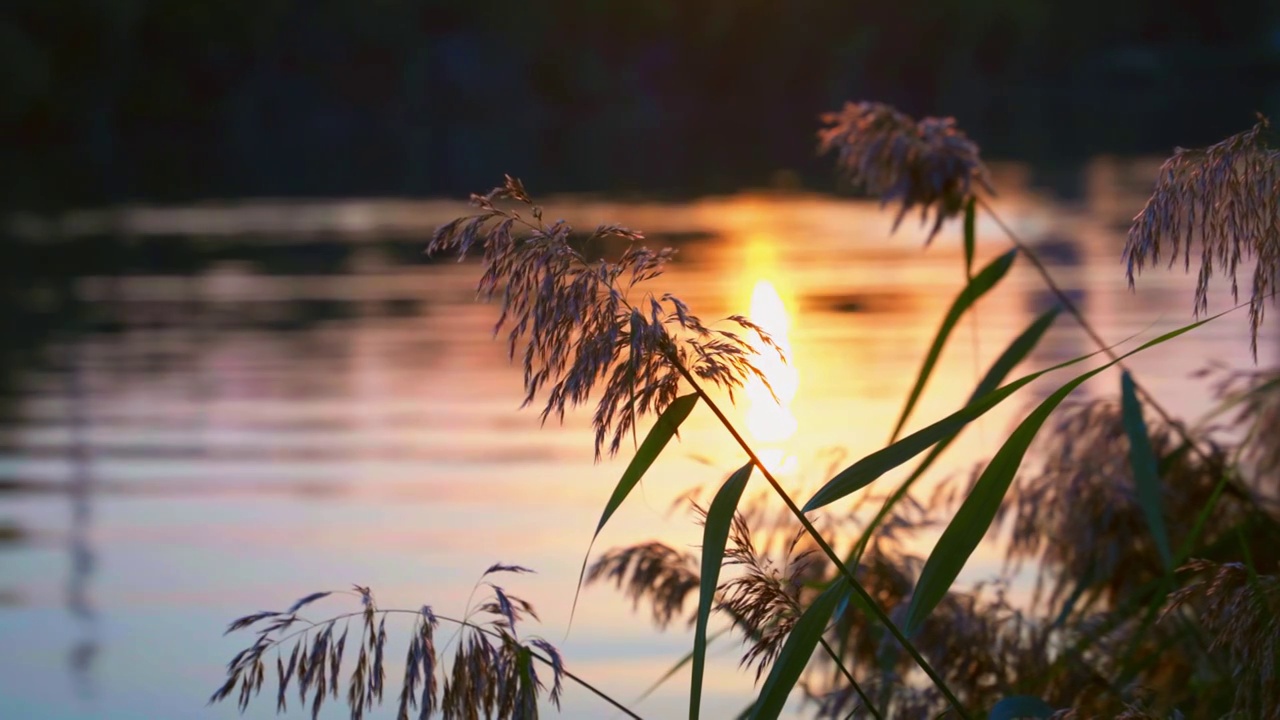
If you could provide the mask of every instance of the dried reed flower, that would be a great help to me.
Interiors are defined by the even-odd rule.
[[[1238,446],[1240,465],[1252,475],[1260,501],[1272,510],[1274,515],[1280,508],[1280,487],[1273,481],[1280,473],[1280,442],[1275,441],[1280,435],[1280,371],[1274,370],[1228,372],[1218,384],[1217,393],[1226,403],[1239,406],[1232,422],[1233,428],[1244,433]]]
[[[1002,509],[1000,518],[1012,522],[1007,558],[1013,568],[1030,559],[1038,564],[1036,598],[1046,598],[1049,606],[1058,606],[1083,583],[1086,601],[1102,599],[1113,606],[1130,599],[1163,575],[1162,562],[1137,496],[1129,452],[1129,443],[1118,404],[1108,399],[1101,399],[1064,405],[1050,432],[1042,433],[1042,467],[1019,477],[1013,500]],[[1229,451],[1205,438],[1197,439],[1197,453],[1183,446],[1183,436],[1165,423],[1153,419],[1147,424],[1152,447],[1161,464],[1162,503],[1171,545],[1178,548],[1190,535],[1193,520],[1210,501],[1223,475],[1229,471]],[[1262,528],[1268,524],[1252,499],[1233,485],[1223,494],[1201,532],[1200,546],[1207,546],[1246,527]]]
[[[287,711],[287,691],[293,682],[301,702],[309,705],[315,719],[327,698],[337,699],[343,660],[352,619],[360,628],[355,663],[347,683],[346,701],[352,720],[358,720],[383,701],[386,684],[387,615],[408,614],[413,616],[397,713],[398,720],[425,719],[439,712],[445,719],[512,718],[538,718],[537,698],[546,687],[538,676],[535,659],[551,668],[553,677],[549,698],[558,709],[566,670],[557,648],[539,637],[522,643],[515,628],[525,616],[537,617],[532,605],[484,578],[499,572],[530,572],[519,566],[495,564],[482,575],[481,583],[493,596],[469,610],[463,621],[436,615],[429,605],[415,611],[378,609],[370,588],[358,586],[343,594],[358,596],[362,609],[315,623],[297,615],[302,608],[336,593],[320,592],[304,596],[284,612],[259,612],[232,621],[227,633],[252,628],[257,638],[228,663],[226,682],[209,698],[211,703],[222,701],[239,687],[238,705],[242,713],[266,681],[266,654],[275,649],[277,674],[277,712]],[[435,635],[441,619],[459,625],[461,635],[450,672],[446,675],[439,666]],[[286,664],[281,650],[292,640],[293,646]],[[442,690],[436,674],[446,678]],[[472,618],[476,615],[488,617],[480,622]]]
[[[1239,299],[1237,274],[1242,261],[1256,260],[1250,294],[1251,348],[1256,359],[1258,330],[1264,315],[1264,301],[1274,295],[1280,264],[1280,151],[1268,142],[1269,122],[1262,116],[1254,127],[1203,149],[1179,149],[1162,165],[1154,192],[1141,212],[1135,217],[1124,249],[1130,286],[1147,262],[1158,263],[1167,243],[1170,267],[1181,253],[1186,271],[1190,271],[1191,253],[1198,234],[1201,255],[1194,310],[1197,316],[1206,311],[1209,280],[1218,271],[1230,276],[1233,299]]]
[[[680,551],[660,542],[652,541],[628,547],[610,549],[591,565],[585,578],[588,584],[609,579],[633,601],[633,607],[638,608],[641,600],[648,600],[651,606],[654,623],[661,628],[667,627],[673,619],[682,614],[686,598],[699,589],[700,580],[698,559],[690,553]]]
[[[1236,686],[1234,712],[1244,717],[1280,720],[1280,595],[1280,575],[1256,575],[1239,562],[1220,564],[1205,560],[1191,560],[1180,570],[1204,576],[1170,596],[1170,611],[1182,606],[1188,606],[1194,609],[1200,625],[1210,639],[1210,650],[1225,650],[1230,659],[1232,677]]]
[[[918,121],[884,104],[868,102],[848,102],[841,111],[824,114],[821,119],[826,126],[819,131],[819,152],[824,153],[835,150],[839,167],[854,185],[880,198],[882,204],[897,202],[902,204],[894,223],[895,230],[907,213],[918,204],[921,208],[921,221],[926,222],[931,208],[936,216],[926,242],[931,242],[945,220],[960,213],[975,192],[974,183],[993,193],[977,145],[958,129],[953,118],[928,117]]]
[[[722,566],[740,568],[742,572],[719,582],[715,609],[728,615],[750,644],[741,661],[741,665],[755,665],[757,679],[776,657],[802,611],[802,591],[821,576],[813,559],[815,548],[803,546],[807,534],[792,532],[790,542],[784,543],[778,562],[769,557],[756,546],[748,518],[763,515],[763,503],[750,503],[745,512],[734,512]],[[592,564],[587,573],[587,583],[611,579],[637,607],[642,600],[649,601],[655,625],[663,629],[684,612],[684,600],[700,588],[700,569],[697,557],[658,542],[646,542],[627,547],[610,549]],[[692,502],[693,511],[700,521],[705,522],[705,508]]]
[[[778,563],[757,551],[747,519],[742,513],[735,513],[730,528],[728,545],[724,558],[725,566],[739,566],[744,573],[720,584],[717,609],[727,613],[752,643],[741,661],[742,665],[755,665],[757,682],[765,669],[774,661],[802,612],[801,593],[813,562],[814,548],[800,549],[800,541],[807,536],[801,532],[795,533]]]
[[[471,200],[481,213],[457,219],[437,229],[427,253],[455,252],[460,260],[478,249],[484,269],[476,290],[484,301],[501,296],[501,314],[493,332],[508,328],[509,355],[513,359],[522,346],[526,406],[549,384],[542,421],[554,414],[562,420],[566,408],[584,403],[598,383],[605,386],[593,416],[597,460],[606,444],[612,456],[643,414],[660,413],[674,400],[684,371],[731,393],[752,376],[768,381],[753,362],[756,352],[747,339],[733,332],[706,327],[681,300],[669,294],[633,293],[638,284],[658,277],[674,253],[671,249],[654,252],[636,244],[644,238],[641,233],[614,225],[601,225],[585,239],[588,246],[614,239],[628,244],[617,261],[591,260],[572,244],[572,227],[562,220],[548,225],[518,179],[507,176],[505,184]],[[726,319],[758,337],[781,356],[781,351],[763,330],[740,315]],[[527,206],[531,220],[494,204],[507,199]],[[516,229],[528,231],[527,236],[517,236]]]

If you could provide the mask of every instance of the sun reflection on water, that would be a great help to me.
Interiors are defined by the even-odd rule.
[[[768,380],[768,385],[758,378],[752,377],[746,386],[747,407],[746,422],[749,433],[760,446],[758,450],[761,458],[770,469],[779,472],[787,472],[794,469],[797,462],[795,456],[786,453],[785,442],[794,436],[798,428],[798,422],[790,408],[799,387],[799,372],[793,363],[789,334],[790,321],[785,304],[771,282],[762,278],[754,286],[750,308],[750,318],[767,332],[782,350],[784,357],[780,357],[758,338],[755,343],[758,353],[757,364]]]

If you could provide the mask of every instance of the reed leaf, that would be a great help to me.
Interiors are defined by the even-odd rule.
[[[1156,547],[1167,573],[1173,573],[1174,562],[1167,530],[1164,522],[1161,483],[1158,472],[1157,463],[1133,380],[1127,371],[1122,374],[1121,383],[1122,396],[1121,403],[1123,425],[1129,441],[1130,459],[1134,477],[1138,502],[1147,521]]]
[[[815,510],[859,490],[877,479],[887,472],[903,464],[984,414],[1018,390],[1046,374],[1076,364],[1106,350],[1099,350],[1027,375],[985,395],[956,412],[878,451],[869,454],[839,473],[815,493],[803,508],[804,512]],[[1238,306],[1161,335],[1114,359],[1100,369],[1104,369],[1142,351],[1177,337],[1238,308]]]
[[[904,630],[909,637],[916,631],[934,608],[944,597],[969,558],[990,527],[1027,450],[1046,419],[1067,396],[1083,383],[1132,355],[1181,335],[1225,313],[1183,327],[1160,336],[1117,358],[1066,383],[1048,397],[1018,426],[992,459],[943,533],[925,564],[908,609]]]
[[[968,424],[998,405],[1018,390],[1048,373],[1079,363],[1098,354],[1102,350],[1080,356],[1043,370],[1032,373],[986,394],[950,415],[905,437],[882,449],[865,456],[836,475],[814,494],[802,509],[807,512],[817,509],[856,492],[890,471],[902,465],[947,437],[953,436]]]
[[[829,585],[799,617],[772,667],[750,716],[753,720],[777,718],[784,707],[787,699],[808,663],[825,631],[827,623],[834,610],[850,588],[842,577]]]
[[[1017,250],[1013,249],[996,258],[971,279],[957,296],[946,314],[926,356],[901,414],[891,434],[890,443],[896,441],[920,397],[952,332],[962,316],[984,295],[997,285],[1007,273],[1016,258]]]
[[[944,597],[974,550],[985,535],[996,514],[1029,446],[1047,418],[1065,398],[1081,384],[1107,368],[1109,364],[1077,377],[1060,388],[1044,401],[1019,425],[992,459],[940,538],[925,564],[910,603],[904,630],[909,635],[914,633],[933,609]]]
[[[996,389],[1012,370],[1028,356],[1060,313],[1060,309],[1054,308],[1040,316],[1018,336],[1009,345],[993,363],[973,391],[966,404],[970,404]],[[914,484],[955,439],[963,428],[959,428],[955,433],[945,437],[932,447],[929,453],[886,501],[863,533],[853,555],[855,565],[875,530],[898,502],[906,495]]]
[[[601,531],[610,519],[668,444],[671,438],[677,434],[680,426],[696,406],[699,397],[695,392],[676,398],[661,414],[648,433],[628,465],[608,501],[584,555],[568,622],[571,626],[579,598],[591,550]]]
[[[754,462],[749,462],[729,476],[717,493],[707,511],[704,524],[699,601],[695,631],[690,700],[689,719],[695,720],[699,717],[700,703],[706,656],[708,622],[715,598],[721,566],[730,529],[736,509],[754,467]]]

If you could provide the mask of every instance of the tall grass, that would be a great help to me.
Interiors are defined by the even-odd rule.
[[[612,582],[663,627],[682,619],[695,627],[692,651],[666,675],[690,666],[689,718],[698,718],[712,614],[724,616],[745,641],[742,663],[755,674],[760,692],[742,700],[747,717],[777,717],[789,700],[800,699],[815,717],[1279,717],[1280,506],[1273,477],[1280,466],[1280,377],[1273,370],[1226,377],[1218,385],[1222,405],[1204,425],[1174,420],[1125,365],[1125,359],[1188,333],[1235,307],[1127,349],[1105,343],[1027,245],[1010,231],[1011,250],[982,268],[973,268],[976,216],[985,212],[1008,231],[983,197],[993,193],[977,147],[950,119],[913,119],[883,104],[852,103],[824,118],[819,140],[852,187],[898,206],[895,224],[917,209],[932,241],[947,220],[962,219],[966,283],[942,321],[884,448],[828,473],[809,499],[791,497],[709,392],[713,387],[732,395],[754,377],[768,383],[754,348],[758,340],[782,354],[763,329],[741,315],[706,323],[657,283],[672,252],[647,250],[640,232],[607,224],[582,237],[563,221],[549,223],[518,179],[471,199],[478,212],[440,227],[428,251],[480,259],[479,294],[502,307],[496,328],[524,370],[525,404],[541,403],[543,421],[593,401],[596,456],[617,454],[629,437],[637,448],[598,521],[597,536],[699,404],[712,413],[743,452],[743,466],[726,476],[707,504],[694,506],[704,534],[699,556],[657,542],[608,550],[583,564],[582,582]],[[241,617],[229,629],[256,632],[255,641],[232,660],[214,702],[236,695],[243,710],[266,683],[268,654],[277,651],[277,702],[282,711],[290,682],[315,715],[326,697],[337,698],[349,621],[361,632],[345,698],[353,719],[383,702],[387,617],[404,613],[411,623],[398,717],[536,717],[543,694],[557,706],[563,682],[579,683],[634,718],[636,713],[571,673],[552,643],[517,632],[534,608],[488,578],[525,568],[498,565],[481,578],[490,598],[453,620],[433,612],[378,610],[368,589],[356,588],[361,610],[317,623],[304,622],[297,611],[329,594],[309,594],[288,610]],[[1244,262],[1255,262],[1248,300],[1253,347],[1280,268],[1280,159],[1263,122],[1204,151],[1181,151],[1163,167],[1151,200],[1136,218],[1125,250],[1130,279],[1166,252],[1190,268],[1192,243],[1201,245],[1196,314],[1206,313],[1206,286],[1216,271],[1235,279]],[[1019,261],[1028,261],[1098,346],[1095,352],[1010,380],[1059,315],[1046,312],[1015,338],[979,380],[966,405],[910,434],[903,433],[955,328]],[[913,486],[965,428],[1032,382],[1050,382],[1056,382],[967,483],[952,482],[928,499]],[[964,588],[955,581],[982,539],[997,528],[1008,532],[1007,568],[1034,564],[1037,584],[1030,604],[1013,604],[1002,581]],[[1073,402],[1074,389],[1112,367],[1123,370],[1115,399]],[[461,634],[449,668],[435,648],[438,623],[453,623]],[[942,532],[928,556],[915,556],[904,539],[928,526]],[[881,487],[884,474],[910,462],[915,467],[896,488]],[[1102,366],[1061,374],[1096,355]],[[1033,445],[1044,461],[1027,468]],[[825,507],[821,530],[809,514]]]

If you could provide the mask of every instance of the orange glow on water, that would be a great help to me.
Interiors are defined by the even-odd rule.
[[[767,446],[780,444],[791,438],[798,430],[798,423],[790,407],[799,387],[799,372],[791,361],[791,349],[789,337],[790,319],[784,302],[772,284],[763,278],[755,284],[750,309],[750,318],[764,329],[784,352],[784,359],[758,339],[756,345],[759,356],[755,361],[768,379],[769,386],[755,377],[747,384],[746,395],[748,403],[746,421],[748,430],[755,440]],[[782,461],[780,448],[773,453]]]

